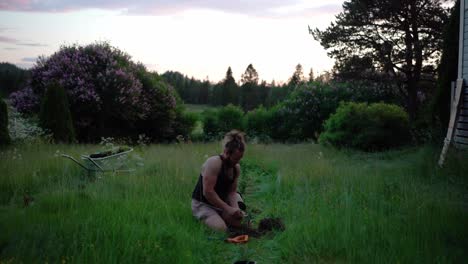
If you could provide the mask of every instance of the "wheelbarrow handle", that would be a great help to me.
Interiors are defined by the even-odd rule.
[[[72,156],[64,154],[61,154],[61,156],[72,160],[73,161],[86,170],[89,171],[89,168],[88,168],[82,164],[74,158]]]

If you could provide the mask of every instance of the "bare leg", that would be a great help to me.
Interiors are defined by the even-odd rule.
[[[217,214],[213,214],[203,220],[203,221],[206,225],[212,229],[225,232],[227,231],[227,227],[225,222],[224,221],[221,217],[221,216]]]

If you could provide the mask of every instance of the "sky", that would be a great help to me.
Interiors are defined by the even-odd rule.
[[[321,46],[308,32],[308,27],[325,29],[342,10],[342,0],[193,0],[12,0],[0,0],[0,61],[13,63],[22,68],[29,68],[33,66],[38,56],[49,56],[59,50],[60,46],[76,44],[85,45],[99,41],[105,41],[129,54],[135,62],[140,62],[146,65],[148,69],[163,73],[168,70],[177,71],[192,77],[203,80],[207,78],[214,83],[224,78],[228,67],[232,68],[234,78],[239,81],[248,64],[252,64],[259,74],[259,78],[268,81],[285,82],[291,77],[296,65],[300,63],[303,67],[306,77],[312,67],[316,77],[321,71],[330,70],[334,63]]]

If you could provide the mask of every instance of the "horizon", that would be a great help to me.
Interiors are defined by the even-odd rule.
[[[185,0],[171,1],[149,1],[141,0],[127,3],[123,1],[102,2],[74,1],[28,1],[8,0],[0,6],[0,56],[4,62],[11,63],[23,69],[31,68],[39,56],[49,56],[59,50],[60,46],[73,44],[84,45],[104,41],[130,55],[133,61],[142,63],[150,70],[162,74],[167,71],[176,71],[196,79],[217,82],[223,79],[228,68],[232,68],[234,79],[238,82],[248,65],[252,64],[259,74],[259,79],[268,82],[285,83],[291,77],[297,64],[303,65],[304,76],[308,76],[312,67],[315,76],[331,69],[335,61],[328,57],[322,46],[309,34],[308,27],[323,29],[327,27],[342,10],[342,1],[329,1],[325,4],[318,1],[289,0],[285,1],[273,1],[257,0],[242,4],[225,1],[189,1]]]

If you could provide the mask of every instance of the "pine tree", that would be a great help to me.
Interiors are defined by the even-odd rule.
[[[55,142],[70,143],[75,140],[75,135],[67,96],[65,90],[55,82],[47,87],[46,94],[41,107],[40,116],[40,123],[42,127],[49,130],[52,134]]]
[[[1,99],[0,100],[0,146],[2,146],[7,145],[11,143],[11,139],[9,135],[8,126],[8,111],[6,103]]]
[[[289,81],[289,86],[294,87],[298,85],[304,81],[304,78],[302,66],[301,64],[298,64],[295,69],[295,71]]]
[[[313,68],[311,68],[309,74],[309,82],[313,82],[315,79],[314,75]]]
[[[226,73],[226,76],[222,83],[222,100],[221,100],[223,105],[233,104],[236,105],[239,103],[238,100],[239,95],[238,86],[233,77],[231,67],[229,67]]]
[[[251,83],[257,85],[258,83],[259,77],[257,72],[253,66],[252,64],[249,64],[244,73],[241,77],[241,82],[242,84]]]
[[[252,64],[249,64],[241,78],[242,85],[241,88],[240,103],[245,111],[254,109],[257,104],[256,91],[258,88],[258,81],[259,79],[258,74]]]

